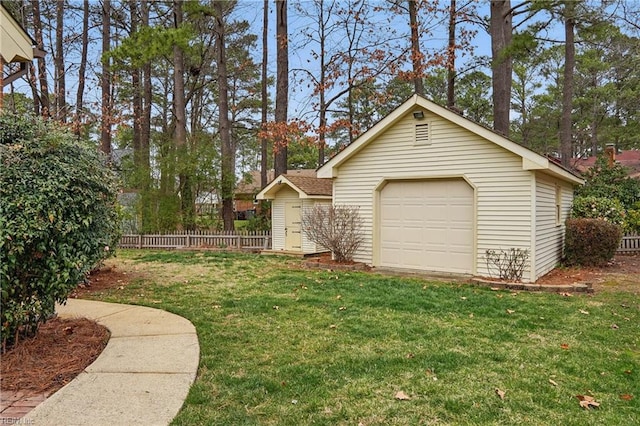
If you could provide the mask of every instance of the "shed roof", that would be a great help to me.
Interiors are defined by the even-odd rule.
[[[538,171],[552,175],[575,185],[582,184],[584,181],[569,170],[532,151],[525,147],[452,111],[426,99],[418,94],[414,95],[340,152],[318,169],[318,178],[330,178],[337,177],[339,173],[339,167],[409,113],[423,111],[427,111],[453,123],[521,157],[523,170]]]
[[[257,199],[274,199],[276,194],[284,187],[289,187],[298,193],[300,198],[331,199],[332,195],[332,180],[296,173],[291,174],[283,174],[276,178],[261,191],[256,196]]]

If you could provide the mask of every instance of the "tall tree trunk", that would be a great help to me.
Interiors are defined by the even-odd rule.
[[[44,57],[38,58],[38,78],[40,85],[40,92],[39,99],[41,108],[40,109],[41,115],[46,118],[51,117],[51,111],[49,99],[49,92],[47,78],[46,62]],[[34,33],[35,40],[38,48],[44,51],[43,37],[43,33],[39,0],[33,0],[32,2]]]
[[[422,61],[423,57],[420,46],[420,42],[417,18],[417,7],[416,0],[408,0],[408,7],[410,23],[411,37],[411,55],[413,70],[413,80],[415,93],[424,96],[423,69],[423,63]]]
[[[318,167],[324,164],[325,156],[327,122],[326,113],[327,115],[326,92],[326,66],[325,62],[326,58],[326,36],[325,31],[326,29],[324,15],[324,4],[323,0],[320,0],[319,7],[319,15],[318,19],[319,25],[319,37],[320,51],[319,88],[319,130],[318,153]]]
[[[187,141],[186,116],[186,104],[184,70],[184,53],[182,48],[176,42],[173,47],[174,73],[174,90],[173,103],[175,119],[175,132],[174,136],[178,157],[180,204],[182,216],[182,224],[185,230],[195,230],[195,215],[194,200],[189,170],[190,165],[189,156],[189,147]],[[173,0],[175,29],[180,28],[183,21],[182,0]]]
[[[268,33],[269,9],[268,0],[264,0],[263,11],[262,45],[262,53],[261,76],[262,83],[261,92],[261,122],[263,129],[267,122],[268,104],[268,78],[267,73],[268,51],[268,42],[267,37]],[[264,188],[268,182],[268,140],[264,135],[261,139],[261,166],[260,170],[261,182],[261,188]]]
[[[101,142],[101,151],[106,155],[110,157],[111,153],[111,130],[112,118],[111,95],[111,77],[110,62],[109,58],[103,57],[102,62],[102,67],[101,86],[102,92],[101,96],[102,102]],[[103,54],[110,50],[111,37],[110,36],[111,28],[110,24],[111,6],[111,0],[103,0],[102,17],[102,50]]]
[[[84,95],[88,47],[89,15],[89,0],[83,0],[83,15],[82,38],[81,57],[78,75],[78,85],[76,99],[76,110],[73,129],[76,135],[80,136],[82,131],[84,103]]]
[[[54,59],[55,73],[55,89],[56,111],[56,119],[61,122],[66,122],[66,82],[65,75],[64,52],[63,48],[64,42],[63,38],[64,18],[64,0],[60,0],[56,2],[56,37],[55,46],[56,55]]]
[[[511,56],[506,50],[511,43],[512,35],[512,13],[510,0],[492,0],[490,7],[490,27],[492,50],[492,73],[494,113],[494,130],[506,136],[509,136],[510,119],[509,121],[512,78],[512,60]]]
[[[276,62],[277,73],[275,119],[276,125],[286,126],[288,115],[288,74],[289,68],[288,61],[287,0],[276,0],[276,13],[277,17],[276,28],[277,54]],[[275,176],[286,173],[288,160],[287,145],[287,140],[276,140],[274,148],[275,156]]]
[[[573,0],[568,0],[564,2],[565,46],[565,57],[564,76],[562,100],[562,111],[560,129],[560,139],[561,161],[565,167],[569,167],[572,154],[572,102],[574,87],[573,80],[573,76],[575,65],[575,54],[574,31],[575,21]]]
[[[133,124],[132,122],[133,138],[132,142],[134,153],[134,163],[136,167],[136,173],[142,172],[141,168],[142,164],[141,132],[142,110],[141,81],[140,68],[134,63],[131,70],[132,96],[132,102]],[[138,0],[129,0],[130,22],[130,34],[133,36],[138,30]],[[140,189],[140,183],[142,176],[136,176],[136,188]]]
[[[219,130],[221,142],[221,182],[222,216],[224,226],[224,230],[234,230],[233,196],[235,181],[235,153],[232,144],[230,124],[229,119],[228,88],[225,37],[225,29],[223,3],[221,0],[214,1],[215,19],[216,47],[217,74],[219,98],[218,106],[219,112]]]
[[[449,14],[449,26],[447,60],[447,107],[452,108],[455,106],[455,82],[456,70],[455,66],[456,50],[456,23],[457,19],[456,0],[451,0]]]

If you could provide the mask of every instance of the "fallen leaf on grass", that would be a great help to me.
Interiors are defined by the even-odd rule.
[[[279,310],[279,306],[278,305],[274,305],[273,308],[275,310]]]
[[[549,379],[549,383],[553,385],[554,386],[558,386],[557,382],[553,381],[555,380]]]
[[[328,327],[331,329],[336,329],[337,327],[337,325],[333,324],[332,324]]]
[[[411,398],[402,391],[398,391],[395,395],[395,399],[400,400],[410,400]]]
[[[563,350],[567,350],[569,349],[569,345],[565,343],[561,344],[560,346]]]
[[[338,309],[341,311],[343,311],[347,309],[347,308],[346,306],[342,306]]]
[[[501,398],[499,399],[504,400],[505,394],[506,392],[499,389],[500,388],[495,388],[495,389],[496,394]]]
[[[411,359],[415,357],[416,356],[412,353],[408,353],[406,356],[407,359]]]
[[[573,295],[571,293],[563,292],[561,294],[560,292],[561,296],[566,297],[572,297]]]
[[[585,310],[580,309],[579,312],[585,315],[589,315],[589,312]]]
[[[611,328],[615,330],[619,329],[619,326],[617,324],[613,324],[612,323]]]
[[[594,397],[587,395],[576,395],[576,398],[578,398],[580,402],[581,403],[579,403],[582,408],[589,409],[592,407],[599,407],[600,403],[596,402]]]
[[[511,314],[515,313],[515,310],[508,309],[506,310],[507,314]]]
[[[629,401],[633,399],[633,395],[629,394],[622,394],[621,396],[620,394],[620,399],[627,401]]]

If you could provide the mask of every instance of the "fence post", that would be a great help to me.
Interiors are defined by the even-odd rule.
[[[142,249],[142,234],[139,234],[138,237],[138,248],[141,249]]]
[[[236,246],[238,250],[241,250],[242,248],[242,244],[241,237],[242,239],[241,235],[238,234],[236,238]]]
[[[191,247],[191,235],[189,234],[187,234],[186,239],[186,247],[189,248]]]

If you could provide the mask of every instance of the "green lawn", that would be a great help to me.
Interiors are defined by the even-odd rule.
[[[174,425],[234,425],[245,424],[276,425],[405,425],[428,424],[621,425],[640,424],[640,300],[636,294],[611,292],[567,297],[555,294],[496,291],[464,284],[442,283],[365,273],[300,270],[298,259],[210,252],[120,251],[113,264],[135,277],[130,285],[92,296],[99,300],[146,305],[176,313],[190,319],[197,329],[201,350],[199,374]],[[598,409],[584,410],[575,395],[592,395],[601,405]],[[399,391],[409,396],[406,401],[394,398]],[[505,392],[503,400],[497,395],[496,388]]]

